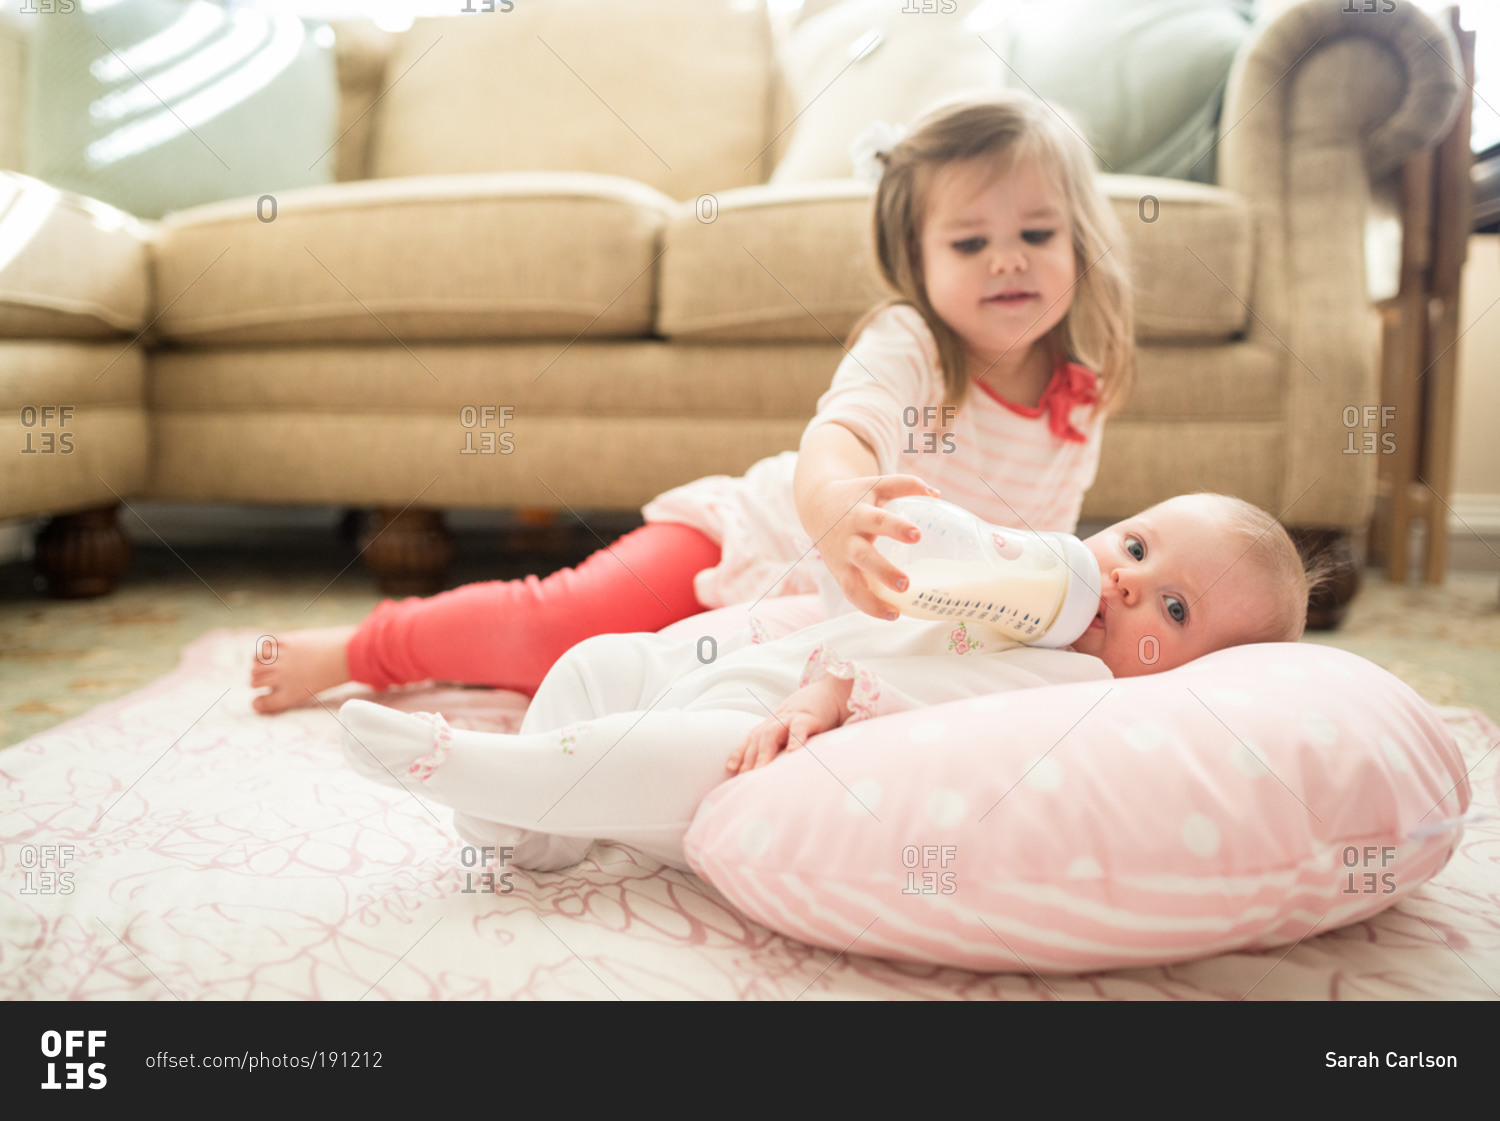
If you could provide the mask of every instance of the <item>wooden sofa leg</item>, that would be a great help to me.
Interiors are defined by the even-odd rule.
[[[1360,588],[1366,557],[1366,549],[1362,534],[1358,537],[1349,531],[1337,529],[1307,528],[1293,528],[1288,531],[1305,558],[1318,559],[1331,566],[1331,572],[1321,590],[1314,593],[1309,600],[1307,630],[1330,630],[1338,628],[1343,621],[1348,607]]]
[[[36,537],[34,563],[53,597],[67,599],[100,597],[114,592],[120,575],[130,563],[134,548],[118,523],[118,503],[50,518]]]
[[[346,545],[358,549],[360,542],[360,535],[368,513],[360,508],[351,507],[343,509],[337,531],[339,541]]]
[[[388,595],[430,595],[444,589],[447,571],[455,552],[454,538],[444,524],[440,510],[407,508],[404,512],[396,508],[379,508],[372,513],[359,541],[365,565],[377,579],[381,593]]]
[[[506,550],[513,553],[566,554],[579,549],[579,539],[570,525],[564,521],[556,509],[543,507],[517,507],[514,512],[517,523],[515,528],[507,537]]]

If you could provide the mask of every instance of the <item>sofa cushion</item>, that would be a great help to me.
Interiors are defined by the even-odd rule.
[[[122,338],[99,341],[0,339],[0,443],[7,451],[0,459],[0,518],[64,513],[116,501],[116,494],[129,498],[140,493],[145,483],[150,443],[144,395],[144,357],[142,348]]]
[[[872,187],[846,179],[743,188],[679,207],[665,226],[658,331],[669,337],[733,340],[842,338],[858,318],[887,292],[875,266],[870,225]],[[1136,287],[1137,339],[1227,339],[1245,328],[1253,255],[1249,208],[1239,196],[1223,189],[1181,181],[1131,176],[1102,176],[1102,182],[1126,233]]]
[[[1243,331],[1248,323],[1254,253],[1252,220],[1249,205],[1239,194],[1222,188],[1177,180],[1143,176],[1108,175],[1100,177],[1127,237],[1135,289],[1137,339],[1224,339]]]
[[[96,336],[139,331],[146,325],[150,297],[146,246],[147,228],[127,214],[96,201],[60,191],[34,178],[0,171],[0,336]]]
[[[475,445],[502,426],[524,440],[527,425],[541,417],[709,418],[722,420],[779,419],[803,424],[812,415],[844,352],[837,346],[801,343],[728,346],[643,340],[603,341],[553,339],[504,343],[414,343],[410,352],[398,345],[291,345],[157,350],[151,354],[150,403],[158,411],[260,411],[297,412],[347,410],[354,401],[362,413],[431,411],[448,416],[454,449]],[[424,375],[418,361],[434,372],[437,381]],[[482,417],[475,410],[491,407]]]
[[[727,191],[676,210],[664,230],[658,332],[666,336],[740,341],[779,339],[841,341],[857,318],[888,293],[874,268],[869,226],[870,188],[852,180],[828,180],[782,187],[760,186]]]
[[[1280,421],[1285,413],[1287,370],[1285,351],[1242,340],[1181,345],[1148,342],[1136,348],[1137,377],[1116,421],[1141,419],[1192,423],[1215,421]]]
[[[242,199],[182,211],[163,221],[153,248],[162,313],[157,328],[164,337],[187,343],[495,338],[559,335],[621,336],[646,334],[651,327],[658,235],[673,202],[648,186],[612,176],[558,172],[376,180],[288,192],[271,202]]]
[[[386,70],[389,90],[376,107],[370,173],[380,177],[518,170],[574,170],[626,175],[685,200],[706,191],[763,181],[771,65],[770,27],[765,5],[734,0],[551,0],[544,4],[519,3],[505,13],[418,21],[400,40]]]
[[[1280,420],[1246,420],[1140,419],[1120,417],[1107,424],[1096,480],[1085,496],[1080,515],[1081,520],[1117,521],[1140,509],[1192,489],[1233,494],[1266,509],[1279,511],[1288,507],[1287,486],[1293,498],[1313,480],[1297,485],[1287,482],[1287,424]],[[1288,525],[1321,524],[1298,516],[1309,503],[1303,502],[1286,511],[1285,520]]]

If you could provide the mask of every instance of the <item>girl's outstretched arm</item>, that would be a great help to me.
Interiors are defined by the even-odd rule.
[[[881,508],[887,500],[906,495],[938,495],[936,491],[915,475],[879,475],[876,455],[862,439],[839,423],[825,423],[810,430],[803,438],[793,484],[798,516],[846,598],[858,609],[877,618],[893,617],[892,610],[870,590],[878,582],[896,590],[904,590],[906,576],[875,550],[874,537],[883,535],[902,540],[916,540],[917,530],[910,522]]]

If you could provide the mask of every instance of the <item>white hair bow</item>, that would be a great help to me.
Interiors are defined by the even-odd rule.
[[[902,125],[893,125],[882,120],[873,120],[851,143],[848,150],[853,162],[853,177],[872,186],[878,185],[886,168],[881,157],[886,156],[906,135],[907,129]]]

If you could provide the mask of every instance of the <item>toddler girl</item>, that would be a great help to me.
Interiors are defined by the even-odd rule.
[[[1246,642],[1297,640],[1304,627],[1309,582],[1290,536],[1271,516],[1239,499],[1203,494],[1171,498],[1086,540],[1100,567],[1102,595],[1097,618],[1069,651],[1026,647],[950,621],[880,621],[852,612],[763,643],[748,629],[736,633],[709,665],[699,662],[697,642],[655,634],[597,635],[565,653],[542,682],[516,736],[451,730],[436,714],[408,714],[362,701],[348,701],[340,711],[346,757],[358,772],[453,806],[457,832],[472,844],[511,847],[514,866],[551,870],[577,862],[597,836],[624,841],[670,864],[685,866],[680,842],[702,798],[717,784],[843,723],[999,691],[1164,671],[1220,648]]]
[[[1104,418],[1124,400],[1133,367],[1130,297],[1118,224],[1095,182],[1089,149],[1052,110],[1024,94],[1006,92],[935,108],[878,158],[884,168],[874,201],[874,235],[882,275],[898,295],[860,322],[799,449],[759,461],[743,477],[711,476],[667,492],[643,508],[646,524],[581,563],[546,577],[468,585],[436,596],[384,602],[358,627],[296,632],[280,638],[278,659],[252,669],[252,685],[270,688],[254,702],[259,712],[277,712],[350,678],[380,688],[432,678],[533,692],[554,661],[573,644],[600,632],[653,631],[710,607],[822,589],[826,603],[886,617],[889,610],[870,590],[871,580],[900,588],[903,576],[872,547],[875,535],[915,538],[915,526],[881,508],[896,496],[939,492],[989,522],[1071,533],[1096,470]]]

